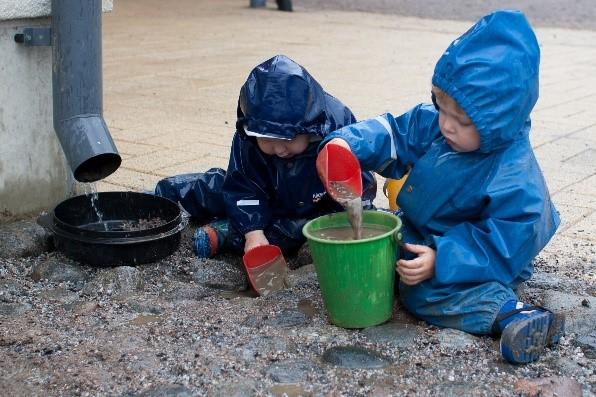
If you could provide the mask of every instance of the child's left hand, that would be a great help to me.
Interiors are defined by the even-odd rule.
[[[398,261],[396,269],[400,277],[400,281],[407,285],[415,285],[430,278],[434,275],[436,252],[434,249],[424,245],[409,244],[405,243],[403,248],[412,253],[417,254],[417,258],[410,260],[406,260],[402,259]]]
[[[268,245],[269,243],[267,239],[264,234],[264,230],[254,230],[245,234],[245,244],[244,251],[245,253],[255,247],[264,245]]]

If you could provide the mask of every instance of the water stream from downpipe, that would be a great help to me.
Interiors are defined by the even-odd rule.
[[[97,189],[95,183],[82,183],[83,191],[86,195],[90,197],[91,206],[97,217],[97,223],[102,224],[105,231],[108,231],[108,225],[103,220],[103,213],[99,209],[97,205],[98,199],[98,194]]]

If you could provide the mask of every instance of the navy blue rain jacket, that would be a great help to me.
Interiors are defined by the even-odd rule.
[[[444,91],[460,105],[476,126],[481,140],[480,148],[473,152],[456,152],[448,145],[439,130],[438,111],[431,105],[420,104],[398,118],[387,114],[346,127],[327,136],[326,140],[338,137],[347,140],[364,169],[374,170],[386,177],[399,178],[412,166],[410,174],[398,197],[398,204],[404,210],[406,241],[426,244],[436,248],[435,280],[437,284],[500,282],[506,285],[515,285],[531,276],[533,259],[555,233],[560,221],[550,198],[544,179],[529,142],[530,113],[538,98],[539,48],[534,33],[522,13],[510,11],[498,11],[483,18],[467,32],[451,44],[438,61],[432,80],[433,84]]]
[[[356,121],[351,111],[337,99],[325,92],[316,80],[301,66],[285,56],[278,55],[262,63],[252,70],[240,91],[237,113],[236,133],[233,139],[230,159],[223,187],[224,200],[227,214],[234,228],[243,234],[255,230],[264,229],[275,219],[310,219],[343,209],[328,196],[318,176],[315,165],[318,143],[330,132]],[[257,146],[256,138],[245,133],[245,129],[272,138],[292,139],[299,134],[307,134],[312,137],[311,142],[304,152],[289,159],[264,154]],[[376,193],[376,183],[371,173],[365,171],[363,175],[364,199],[371,203]]]

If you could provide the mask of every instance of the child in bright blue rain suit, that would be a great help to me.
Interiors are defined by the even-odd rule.
[[[236,132],[233,139],[228,170],[213,168],[204,173],[185,174],[167,178],[156,184],[155,193],[179,203],[193,218],[203,222],[216,218],[220,219],[196,230],[193,240],[194,252],[200,257],[212,257],[223,248],[239,254],[257,246],[269,244],[278,245],[286,255],[295,252],[305,241],[301,231],[304,224],[310,219],[343,209],[328,196],[316,170],[317,146],[328,133],[356,121],[350,109],[323,90],[317,81],[301,66],[285,56],[278,55],[253,68],[240,91],[237,112]],[[363,172],[362,176],[364,189],[363,206],[370,207],[376,194],[376,182],[371,172]]]
[[[399,293],[404,306],[416,316],[438,326],[454,328],[476,334],[501,333],[501,353],[510,363],[523,363],[536,360],[546,344],[555,344],[563,333],[564,318],[545,309],[518,302],[514,289],[533,274],[532,260],[553,236],[560,222],[529,141],[530,113],[538,98],[539,48],[536,37],[523,14],[515,11],[497,11],[481,19],[467,32],[451,43],[436,65],[432,79],[432,94],[434,105],[421,104],[399,117],[386,114],[345,127],[328,135],[324,140],[350,148],[360,161],[363,169],[375,171],[386,177],[399,178],[411,167],[410,174],[396,201],[403,211],[405,256],[396,263],[400,278]]]

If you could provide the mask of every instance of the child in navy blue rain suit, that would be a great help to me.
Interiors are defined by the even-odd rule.
[[[421,104],[398,117],[387,114],[351,125],[328,135],[322,144],[330,142],[350,148],[360,161],[363,169],[375,171],[386,177],[399,178],[411,167],[410,174],[396,201],[403,211],[405,256],[397,262],[400,298],[407,309],[416,316],[438,326],[454,328],[476,334],[501,334],[501,353],[511,363],[523,363],[536,360],[546,344],[555,344],[563,333],[564,318],[545,309],[518,302],[514,289],[533,274],[532,260],[553,236],[560,222],[529,141],[530,113],[538,98],[539,48],[535,35],[523,14],[515,11],[497,11],[481,19],[467,32],[451,43],[436,65],[432,79],[432,94],[434,105]]]
[[[356,121],[351,111],[337,99],[325,92],[315,79],[301,66],[285,56],[278,55],[253,68],[240,91],[237,112],[236,132],[233,139],[227,171],[215,168],[202,173],[180,175],[161,180],[155,188],[156,194],[180,203],[187,212],[199,221],[208,221],[214,218],[225,219],[213,222],[195,232],[193,243],[196,255],[210,258],[223,248],[236,253],[241,253],[260,245],[272,244],[280,247],[285,254],[296,252],[305,241],[301,230],[307,220],[343,209],[330,198],[318,176],[315,164],[318,144],[330,132]],[[376,194],[376,182],[371,172],[362,172],[364,191],[363,204],[370,207]]]

